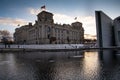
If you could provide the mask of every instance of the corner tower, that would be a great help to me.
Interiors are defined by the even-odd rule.
[[[46,23],[53,24],[54,22],[53,18],[53,14],[49,12],[44,11],[40,12],[37,16],[38,22],[42,23]]]

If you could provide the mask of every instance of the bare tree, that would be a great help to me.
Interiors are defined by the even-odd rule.
[[[6,30],[0,30],[0,32],[1,42],[5,44],[5,47],[6,49],[6,45],[10,43],[11,41],[10,37],[11,38],[10,32]]]
[[[10,37],[10,32],[6,30],[0,30],[0,35],[4,37]]]

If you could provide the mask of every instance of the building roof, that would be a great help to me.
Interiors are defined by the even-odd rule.
[[[37,16],[44,14],[54,15],[52,13],[45,11],[43,11],[39,13],[38,14]]]

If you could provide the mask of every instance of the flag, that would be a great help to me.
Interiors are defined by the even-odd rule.
[[[45,5],[40,7],[42,8],[40,9],[45,9]]]
[[[75,17],[74,20],[77,20],[77,17]]]
[[[19,26],[20,26],[20,24],[16,25]]]

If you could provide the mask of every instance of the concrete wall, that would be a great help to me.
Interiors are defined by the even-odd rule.
[[[114,28],[115,36],[116,46],[120,46],[120,17],[116,17],[118,18],[114,19]]]
[[[112,29],[112,19],[106,15],[106,14],[101,11],[95,11],[96,19],[96,25],[97,33],[98,47],[108,47],[112,46],[114,42],[113,43],[112,36],[113,36]]]

